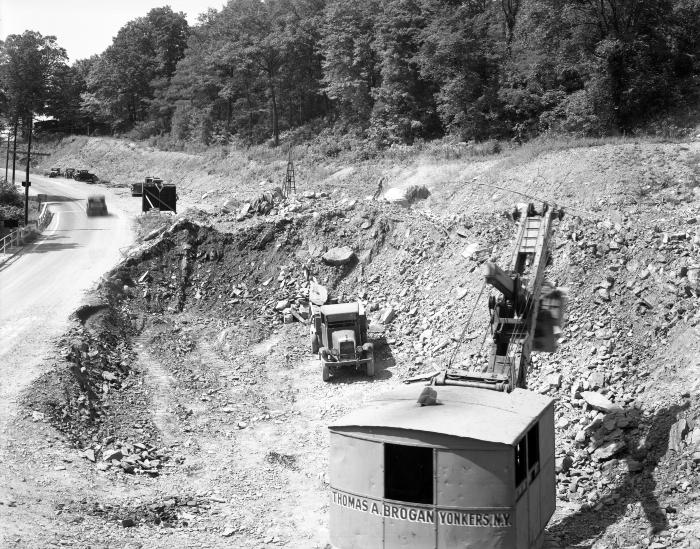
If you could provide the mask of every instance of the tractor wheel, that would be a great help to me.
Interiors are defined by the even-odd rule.
[[[328,363],[328,349],[324,347],[321,347],[319,353],[319,357],[322,364],[323,370],[323,381],[326,382],[330,379],[330,367]]]
[[[311,344],[312,352],[314,355],[318,354],[319,350],[319,343],[318,338],[316,334],[312,334],[311,337]]]

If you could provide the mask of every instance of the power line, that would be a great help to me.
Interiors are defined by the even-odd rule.
[[[537,196],[507,188],[493,184],[475,181],[476,180],[466,181],[467,180],[461,182],[468,185],[470,184],[492,188],[498,190],[515,194],[534,200],[545,203],[549,203],[554,201],[541,198]],[[584,214],[598,219],[595,213],[584,210],[559,202],[554,202],[555,203],[564,206],[567,210]]]

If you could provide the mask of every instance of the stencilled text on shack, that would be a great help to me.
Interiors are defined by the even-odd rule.
[[[374,515],[417,523],[453,526],[488,527],[508,527],[512,525],[510,512],[496,512],[489,510],[440,510],[409,506],[385,502],[334,490],[332,490],[332,503],[339,506]]]

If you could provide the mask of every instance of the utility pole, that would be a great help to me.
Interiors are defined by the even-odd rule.
[[[8,183],[8,174],[9,162],[10,142],[10,138],[11,132],[9,128],[7,130],[7,150],[6,157],[5,178],[5,183]]]
[[[32,131],[33,117],[33,113],[30,113],[29,121],[28,126],[28,147],[27,152],[26,175],[26,180],[22,184],[25,188],[25,206],[24,225],[26,226],[28,223],[28,212],[29,192],[29,188],[31,184],[29,179],[30,169],[31,151]]]
[[[17,138],[18,122],[18,118],[16,115],[15,119],[14,132],[13,158],[12,173],[12,184],[15,185],[15,176],[16,156],[17,144],[16,142]]]

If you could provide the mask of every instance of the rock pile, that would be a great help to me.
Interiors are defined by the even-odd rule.
[[[313,207],[311,202],[317,199],[329,197],[328,193],[324,192],[305,191],[302,195],[295,195],[285,198],[282,193],[281,189],[279,187],[266,191],[252,201],[244,203],[239,207],[235,213],[235,220],[240,222],[255,216],[277,216],[284,217],[294,214],[299,214]],[[226,203],[222,209],[221,213],[226,215],[232,212],[233,205]]]
[[[197,516],[211,508],[212,504],[224,502],[221,498],[214,496],[208,497],[179,493],[174,495],[165,495],[155,500],[144,502],[139,499],[132,503],[127,501],[120,504],[108,504],[84,500],[57,505],[57,514],[73,512],[81,516],[95,516],[124,528],[146,525],[151,525],[173,527],[186,527],[197,521]]]
[[[276,205],[284,200],[281,188],[275,188],[275,189],[263,192],[264,193],[251,202],[244,203],[238,213],[237,220],[241,221],[254,215],[259,215],[264,216],[272,213],[276,213]]]
[[[270,306],[274,303],[272,309],[275,319],[279,320],[280,314],[282,322],[286,324],[296,321],[304,322],[309,318],[310,310],[308,298],[309,290],[309,274],[307,270],[303,270],[301,273],[297,272],[290,266],[282,266],[280,268],[279,273],[276,279],[276,288],[274,300],[267,301]],[[262,282],[263,288],[271,283],[272,279],[270,278]]]
[[[82,445],[98,431],[100,418],[104,415],[104,404],[113,394],[121,389],[124,382],[129,377],[134,356],[127,343],[127,335],[130,329],[130,322],[113,309],[103,305],[81,308],[76,314],[78,324],[71,329],[62,341],[62,358],[69,364],[67,369],[62,363],[56,367],[64,373],[64,386],[60,394],[54,394],[55,389],[34,395],[30,407],[45,414],[55,426],[74,442]]]
[[[178,461],[178,458],[173,459],[173,453],[171,449],[159,448],[147,443],[132,443],[117,441],[112,437],[105,438],[102,444],[89,447],[83,451],[83,456],[90,461],[95,462],[97,457],[101,452],[101,460],[97,464],[98,470],[121,469],[124,473],[133,474],[143,474],[153,477],[158,476],[160,471],[164,466],[168,466],[170,461]]]

